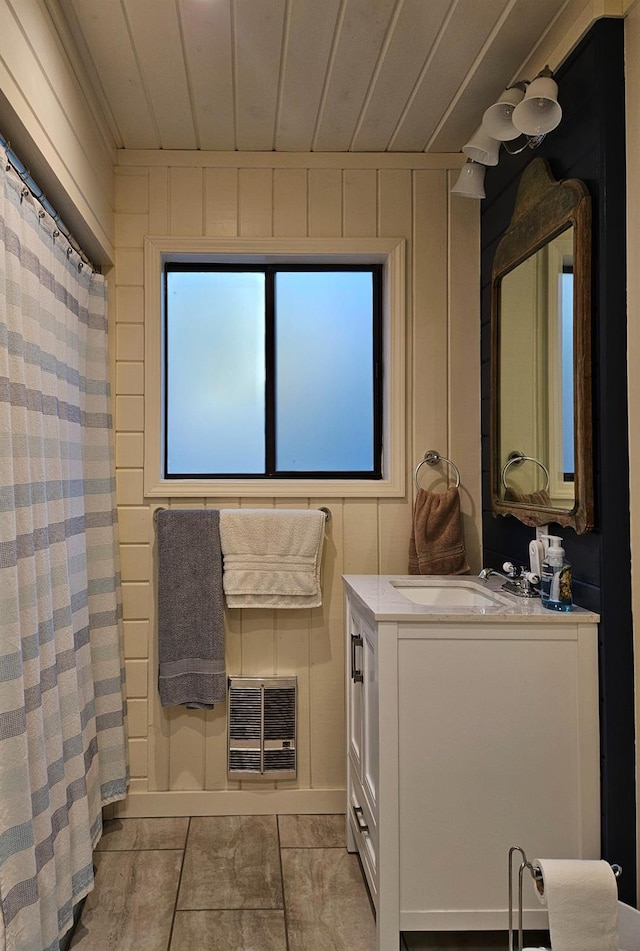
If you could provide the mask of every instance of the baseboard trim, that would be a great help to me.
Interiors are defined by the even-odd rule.
[[[113,804],[113,818],[122,818],[230,815],[312,814],[339,814],[345,812],[346,792],[342,789],[278,790],[244,790],[195,791],[131,792],[124,801]]]

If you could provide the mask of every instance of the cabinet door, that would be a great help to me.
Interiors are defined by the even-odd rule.
[[[377,630],[363,621],[360,628],[362,639],[362,739],[361,766],[361,782],[372,814],[377,817],[377,803],[379,764],[379,696],[377,650]]]
[[[508,892],[506,856],[511,845],[520,844],[530,857],[549,854],[559,858],[596,858],[599,850],[597,658],[595,628],[584,649],[568,623],[562,631],[534,623],[529,627],[476,628],[474,637],[407,639],[399,643],[399,674],[401,911],[422,912],[424,928],[505,928]],[[528,874],[525,878],[524,906],[532,927],[542,927],[539,904]]]
[[[347,614],[347,655],[346,659],[347,681],[347,704],[348,754],[359,781],[362,776],[363,728],[363,639],[361,631],[362,623],[360,616],[349,606]]]

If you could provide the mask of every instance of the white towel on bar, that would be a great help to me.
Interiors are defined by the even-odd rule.
[[[223,557],[223,586],[228,607],[246,608],[309,608],[321,606],[322,598],[320,574],[325,522],[325,514],[319,510],[293,509],[229,509],[220,511],[220,532]]]

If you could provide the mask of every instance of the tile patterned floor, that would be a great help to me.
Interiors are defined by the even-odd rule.
[[[345,819],[343,815],[255,816],[130,819],[108,821],[94,857],[97,870],[95,887],[88,897],[70,945],[70,951],[281,951],[375,951],[375,920],[357,856],[348,854],[345,847]],[[503,951],[507,946],[507,933],[405,933],[399,947],[404,951]],[[524,942],[538,946],[543,940]]]
[[[127,819],[108,821],[95,855],[96,883],[86,902],[70,948],[85,951],[271,951],[372,951],[375,947],[375,921],[357,858],[345,852],[345,816],[276,816],[202,817],[171,819]]]

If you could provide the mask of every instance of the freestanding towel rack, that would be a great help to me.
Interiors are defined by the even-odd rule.
[[[537,887],[542,891],[542,873],[540,867],[531,863],[528,859],[523,848],[519,846],[512,846],[509,851],[509,866],[508,870],[509,896],[508,926],[509,930],[509,951],[523,951],[523,877],[525,869],[528,869]],[[514,945],[515,933],[513,925],[513,856],[516,852],[520,853],[521,859],[518,871],[518,892],[517,909],[518,919],[517,923],[518,945]],[[611,867],[616,879],[622,875],[622,867],[613,863]]]
[[[450,460],[440,455],[437,451],[432,449],[427,451],[422,459],[417,466],[414,473],[414,483],[417,490],[420,488],[418,481],[418,477],[419,471],[424,464],[431,466],[435,466],[441,462],[447,463],[453,470],[456,476],[456,489],[460,486],[461,479],[458,467]]]

